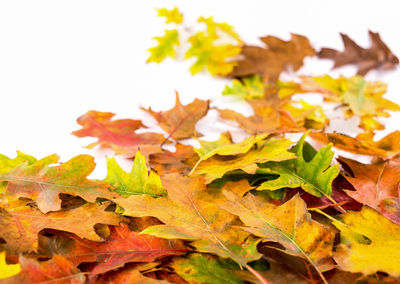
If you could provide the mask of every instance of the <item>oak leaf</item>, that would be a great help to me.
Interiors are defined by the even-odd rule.
[[[6,278],[13,276],[19,273],[21,269],[19,264],[7,264],[6,261],[6,252],[4,251],[0,253],[0,280]]]
[[[102,224],[117,225],[124,220],[122,217],[113,212],[104,211],[108,204],[100,205],[93,203],[89,203],[82,206],[66,211],[52,212],[44,214],[38,210],[28,206],[24,206],[7,210],[0,208],[0,237],[6,242],[5,246],[6,250],[13,253],[17,253],[37,251],[38,247],[38,233],[44,229],[53,229],[71,232],[82,238],[94,241],[104,241],[96,232],[94,226],[97,224]]]
[[[308,144],[304,142],[307,135],[303,135],[294,148],[290,151],[297,154],[297,158],[291,160],[279,162],[270,162],[262,164],[257,172],[260,174],[275,175],[279,175],[278,178],[263,182],[257,189],[260,190],[275,190],[287,187],[292,188],[300,187],[305,191],[318,197],[329,196],[332,194],[332,189],[331,185],[333,180],[340,172],[338,165],[330,166],[334,154],[331,150],[331,145],[322,148],[317,152]]]
[[[192,146],[177,143],[175,146],[176,150],[174,152],[163,149],[163,151],[159,153],[154,153],[149,155],[149,164],[158,174],[163,175],[170,173],[178,172],[184,174],[188,174],[198,159],[197,155],[194,151]]]
[[[334,258],[338,265],[343,270],[353,272],[360,272],[366,275],[375,273],[379,271],[385,272],[392,276],[396,277],[400,277],[400,226],[395,224],[372,209],[365,205],[360,212],[350,211],[340,216],[343,221],[333,219],[332,224],[336,226],[341,232],[341,241],[334,253]],[[388,258],[387,251],[391,252]]]
[[[279,77],[280,73],[284,71],[290,66],[296,72],[303,64],[304,58],[308,56],[314,56],[315,51],[306,37],[296,34],[291,34],[291,40],[287,41],[282,40],[274,36],[267,36],[260,38],[264,45],[264,47],[245,45],[242,48],[241,56],[244,58],[236,63],[237,64],[230,75],[234,77],[242,77],[256,74],[261,76],[264,81],[276,81]]]
[[[146,195],[141,195],[131,196],[125,199],[119,199],[115,202],[126,210],[122,214],[134,217],[150,216],[155,217],[165,224],[157,225],[146,228],[141,233],[169,239],[184,239],[192,241],[192,245],[196,247],[197,251],[214,253],[224,258],[231,258],[245,267],[247,262],[258,259],[260,256],[256,248],[258,241],[253,239],[248,233],[236,230],[233,226],[239,224],[235,216],[219,208],[214,202],[225,199],[221,193],[208,195],[203,179],[192,179],[188,177],[183,177],[178,174],[171,174],[163,177],[162,181],[168,192],[168,197],[153,198]]]
[[[179,11],[177,7],[172,8],[174,9],[169,10],[165,8],[156,9],[159,17],[163,17],[165,18],[166,24],[172,23],[175,24],[181,24],[183,21],[183,14]]]
[[[327,283],[322,273],[333,268],[333,261],[331,260],[334,237],[334,232],[328,227],[322,225],[311,219],[311,215],[307,211],[306,203],[297,195],[279,207],[265,202],[265,200],[256,196],[249,194],[242,198],[232,192],[224,191],[227,201],[218,204],[221,208],[231,213],[239,216],[242,221],[248,227],[241,227],[242,229],[262,238],[266,241],[278,242],[284,246],[286,253],[299,256],[305,258],[317,271],[322,280]]]
[[[131,262],[152,262],[165,256],[174,255],[181,255],[185,254],[189,251],[181,240],[167,240],[147,235],[143,235],[130,230],[127,224],[121,223],[119,227],[110,226],[110,236],[103,242],[95,242],[82,239],[73,235],[68,236],[76,242],[73,250],[61,255],[77,265],[83,262],[97,262],[93,269],[90,273],[90,277],[110,271],[121,267],[125,264]]]
[[[286,139],[279,139],[271,138],[265,141],[261,141],[257,143],[253,142],[251,149],[245,143],[242,147],[248,151],[242,154],[235,154],[229,155],[229,151],[225,152],[224,155],[219,155],[218,152],[210,158],[204,161],[204,158],[193,171],[193,176],[199,176],[203,175],[207,184],[216,179],[220,178],[226,173],[237,170],[241,170],[249,174],[255,174],[258,167],[257,163],[264,163],[268,161],[283,161],[295,158],[295,154],[287,151],[292,142]],[[258,137],[265,137],[264,135],[254,138],[250,138],[257,141]],[[236,145],[232,144],[231,147]]]
[[[198,121],[207,114],[209,107],[209,101],[199,100],[201,99],[196,99],[191,103],[187,105],[182,105],[180,101],[178,93],[176,93],[176,102],[175,107],[167,111],[154,112],[150,107],[149,109],[141,108],[143,110],[147,112],[153,116],[158,122],[159,126],[165,130],[169,135],[169,136],[176,140],[190,138],[194,137],[198,135],[195,129],[195,126]]]
[[[27,258],[21,255],[19,261],[21,268],[21,273],[6,279],[0,280],[0,284],[6,284],[11,283],[15,284],[36,283],[46,283],[69,284],[81,284],[85,283],[86,279],[85,275],[69,261],[61,256],[55,254],[51,260],[41,262]]]
[[[381,39],[379,33],[375,33],[369,30],[369,34],[371,45],[369,48],[362,48],[348,36],[346,34],[340,33],[344,46],[344,52],[329,48],[322,48],[317,55],[319,58],[332,59],[335,63],[333,68],[335,68],[350,64],[356,64],[358,68],[357,74],[362,75],[366,75],[371,70],[381,68],[385,70],[392,69],[399,63],[399,60]]]
[[[163,36],[157,37],[152,38],[157,41],[157,45],[154,47],[149,48],[148,50],[150,54],[149,58],[147,59],[147,63],[153,62],[158,63],[162,62],[166,57],[170,57],[174,58],[176,55],[175,47],[179,45],[179,34],[177,30],[173,29],[174,30],[164,30],[165,34]]]
[[[58,162],[59,158],[56,154],[46,157],[31,164],[23,163],[9,171],[0,175],[0,181],[7,181],[7,187],[5,196],[9,198],[15,197],[18,198],[22,197],[31,199],[37,202],[38,208],[44,213],[51,211],[57,211],[61,209],[61,201],[58,194],[63,193],[78,196],[90,202],[95,202],[97,198],[113,199],[119,195],[111,192],[107,189],[110,187],[108,183],[100,181],[87,179],[87,176],[94,170],[95,166],[94,158],[88,155],[80,155],[75,157],[63,164],[55,166],[50,165]]]
[[[391,221],[400,225],[400,207],[398,202],[391,202],[399,199],[400,167],[400,163],[389,161],[385,161],[374,164],[365,164],[349,159],[340,156],[339,162],[343,163],[349,167],[351,171],[345,178],[353,185],[356,190],[352,191],[347,190],[346,193],[351,197],[361,203],[367,205],[381,213]],[[386,207],[390,203],[392,204],[391,208],[392,212],[386,212]]]
[[[349,136],[345,134],[337,133],[333,133],[311,132],[310,137],[319,142],[325,144],[332,143],[334,147],[352,153],[366,155],[375,156],[379,157],[383,159],[389,159],[396,158],[400,153],[400,131],[395,131],[376,141],[373,140],[374,134],[359,134],[354,138]]]
[[[180,276],[190,283],[208,283],[223,284],[227,283],[232,284],[239,284],[244,283],[233,271],[238,269],[237,265],[230,263],[226,260],[222,260],[214,257],[210,255],[194,253],[184,258],[175,258],[171,265],[176,272]]]
[[[130,173],[125,172],[117,163],[114,158],[107,158],[107,174],[105,181],[115,187],[114,191],[120,195],[126,197],[135,194],[147,194],[154,197],[166,195],[166,192],[161,183],[160,177],[153,171],[148,174],[145,157],[138,150],[136,153],[134,162]]]
[[[232,86],[226,85],[224,91],[223,89],[222,95],[233,95],[246,100],[257,99],[262,99],[264,96],[264,91],[265,85],[262,81],[260,76],[255,75],[248,77],[244,77],[240,80],[237,79],[233,79]]]
[[[133,154],[140,148],[143,154],[145,147],[150,152],[162,151],[159,146],[165,139],[163,135],[156,133],[149,132],[145,133],[134,133],[137,129],[145,127],[140,120],[124,119],[112,120],[115,114],[108,112],[87,111],[87,113],[78,118],[77,122],[82,126],[82,129],[72,132],[72,134],[78,137],[97,137],[98,141],[87,146],[90,149],[98,145],[105,147],[112,148],[116,153],[125,154],[123,153]]]

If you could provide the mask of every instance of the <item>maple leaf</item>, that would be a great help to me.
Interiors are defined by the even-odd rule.
[[[175,146],[176,150],[175,153],[167,150],[163,150],[163,152],[159,153],[150,154],[149,159],[149,164],[155,171],[161,175],[177,172],[184,174],[188,174],[198,159],[197,154],[193,151],[193,147],[189,145],[185,145],[177,143]]]
[[[44,214],[38,210],[27,206],[23,206],[6,210],[0,207],[0,236],[6,243],[5,247],[7,251],[18,253],[36,251],[38,247],[38,233],[44,229],[53,229],[71,232],[81,237],[94,241],[104,241],[95,231],[94,225],[99,224],[104,224],[117,225],[124,220],[122,217],[113,212],[108,212],[104,211],[108,204],[100,205],[93,203],[89,203],[67,211],[52,212]]]
[[[350,211],[340,216],[343,221],[337,220],[330,217],[332,224],[336,226],[341,232],[341,242],[336,248],[333,256],[339,267],[343,270],[353,272],[360,272],[366,275],[375,273],[379,271],[385,272],[392,276],[396,277],[400,277],[400,226],[395,224],[367,206],[364,206],[360,212]],[[388,257],[387,251],[390,251],[390,257]]]
[[[249,100],[254,99],[262,99],[264,96],[264,89],[265,85],[261,79],[259,75],[253,75],[255,76],[245,77],[240,80],[236,79],[233,79],[232,86],[227,85],[223,91],[221,95],[232,95],[237,96],[243,99]]]
[[[222,177],[225,173],[237,170],[241,170],[249,174],[255,174],[258,167],[256,163],[264,163],[268,161],[282,161],[292,159],[296,156],[295,155],[287,151],[288,147],[293,143],[289,140],[285,139],[277,139],[271,138],[263,142],[255,143],[262,137],[266,137],[264,135],[260,136],[256,136],[253,140],[252,148],[243,143],[237,143],[248,151],[242,154],[237,154],[237,150],[231,154],[227,151],[228,147],[226,149],[222,148],[218,153],[216,150],[214,155],[206,160],[203,158],[193,172],[193,176],[197,176],[204,175],[205,182],[209,183],[214,180]],[[232,149],[236,144],[231,144]],[[221,151],[225,149],[225,153]],[[239,150],[243,151],[240,147]]]
[[[85,283],[86,278],[84,274],[69,261],[61,256],[55,254],[51,260],[40,262],[25,257],[21,255],[19,258],[19,262],[21,267],[21,272],[14,276],[6,279],[0,280],[0,284],[14,283],[12,284],[27,283],[46,283],[69,284],[76,284]]]
[[[153,152],[161,151],[159,146],[166,138],[161,134],[149,132],[139,134],[135,133],[136,130],[144,126],[140,120],[122,119],[112,120],[115,114],[108,112],[87,111],[89,112],[78,118],[77,122],[82,126],[82,129],[73,132],[72,134],[79,137],[97,137],[98,141],[87,146],[90,149],[98,145],[111,148],[117,153],[125,153],[134,154],[139,147],[143,152],[146,147]]]
[[[302,137],[291,151],[297,155],[297,158],[291,160],[279,162],[270,162],[262,164],[257,172],[258,174],[279,175],[278,178],[263,182],[256,190],[275,190],[287,187],[292,188],[300,187],[307,192],[318,197],[324,196],[330,196],[332,193],[331,185],[333,180],[340,172],[338,165],[330,166],[334,154],[331,150],[331,145],[322,148],[317,152],[307,143],[305,143],[306,134],[302,136]]]
[[[233,273],[233,270],[238,270],[238,266],[233,263],[229,263],[229,261],[216,258],[210,255],[204,254],[193,253],[188,256],[184,258],[174,258],[174,259],[171,265],[174,269],[178,275],[179,275],[187,281],[191,282],[202,283],[207,283],[224,284],[226,283],[237,284],[244,283],[237,275]]]
[[[147,194],[154,197],[166,195],[166,192],[161,183],[160,177],[153,171],[148,174],[145,157],[137,150],[131,172],[127,173],[118,165],[114,158],[107,158],[107,174],[105,181],[115,187],[114,191],[125,197],[135,194]]]
[[[6,278],[13,276],[19,273],[21,269],[19,264],[7,264],[6,261],[6,254],[4,251],[0,253],[0,280]]]
[[[147,58],[147,63],[153,62],[158,63],[162,62],[166,57],[170,57],[173,58],[176,56],[176,52],[175,47],[179,45],[179,34],[177,30],[173,29],[174,30],[164,30],[165,34],[163,36],[157,37],[152,38],[157,41],[157,45],[154,47],[147,49],[150,53],[150,55],[148,59]]]
[[[169,135],[169,136],[176,140],[184,139],[193,137],[198,135],[195,129],[195,126],[198,121],[207,114],[209,107],[209,101],[199,100],[201,99],[196,99],[191,103],[187,105],[182,105],[180,101],[178,93],[176,93],[176,102],[175,107],[167,111],[154,112],[151,108],[147,109],[143,108],[140,108],[153,116],[158,122],[159,126],[165,130]]]
[[[258,241],[253,239],[246,233],[235,229],[232,225],[237,225],[237,219],[231,214],[222,210],[216,205],[216,201],[224,199],[223,194],[215,194],[211,196],[207,194],[205,185],[202,179],[192,179],[187,177],[183,177],[178,174],[171,174],[163,177],[163,183],[168,192],[168,196],[155,199],[146,195],[134,195],[124,199],[119,199],[115,202],[126,210],[122,214],[134,217],[139,217],[150,216],[155,217],[165,224],[148,227],[140,233],[147,234],[169,239],[184,239],[193,241],[192,245],[196,247],[197,251],[214,253],[224,258],[231,258],[243,266],[248,267],[246,263],[250,261],[258,259],[260,256],[256,248]],[[232,189],[242,190],[240,186]]]
[[[306,203],[297,195],[279,207],[265,202],[265,200],[256,196],[249,194],[242,198],[234,193],[228,191],[224,191],[227,201],[218,204],[223,209],[238,216],[247,227],[242,227],[242,229],[262,238],[266,241],[271,241],[278,242],[284,246],[287,253],[305,258],[316,270],[323,281],[327,283],[322,273],[335,267],[331,259],[334,236],[333,231],[311,219],[311,215],[307,211]]]
[[[181,12],[179,11],[177,7],[172,8],[174,9],[169,10],[165,8],[156,9],[159,17],[164,17],[166,21],[167,25],[168,23],[181,24],[183,21],[183,16]]]
[[[359,154],[374,156],[380,157],[384,159],[389,159],[396,158],[400,153],[400,131],[395,131],[375,142],[373,138],[375,136],[371,133],[365,134],[359,134],[354,138],[344,134],[337,133],[333,133],[311,132],[310,137],[319,142],[325,144],[332,143],[334,147],[348,152]]]
[[[359,202],[367,205],[380,212],[386,217],[392,221],[400,225],[400,206],[397,207],[397,213],[392,216],[391,212],[386,212],[384,206],[388,199],[399,200],[399,191],[398,186],[400,182],[400,164],[396,162],[386,161],[375,164],[365,164],[349,159],[340,156],[339,162],[346,164],[351,169],[352,175],[347,175],[346,178],[354,187],[357,191],[346,191],[347,195],[348,195]]]
[[[357,74],[362,75],[366,75],[371,70],[381,68],[385,70],[392,69],[399,63],[399,60],[381,39],[379,33],[375,33],[369,30],[369,35],[371,43],[370,47],[366,49],[361,47],[348,36],[342,33],[340,33],[344,46],[344,51],[339,51],[329,48],[322,48],[317,55],[319,58],[330,59],[334,60],[335,63],[333,68],[335,68],[350,64],[356,64],[358,68]]]
[[[273,36],[267,36],[260,38],[265,45],[264,47],[245,45],[242,48],[241,54],[243,59],[237,62],[237,64],[230,75],[236,77],[242,77],[257,74],[261,76],[264,81],[276,81],[279,77],[280,73],[290,66],[296,72],[303,64],[303,59],[308,56],[313,56],[315,52],[308,39],[301,35],[295,34],[291,34],[291,40],[285,41]]]
[[[194,57],[196,60],[190,69],[193,75],[206,69],[213,75],[226,75],[230,73],[236,64],[237,63],[231,61],[230,59],[236,56],[240,53],[241,49],[239,45],[241,42],[238,35],[236,34],[231,26],[225,23],[216,23],[212,17],[206,18],[200,17],[197,22],[206,24],[206,30],[192,35],[188,40],[191,46],[187,51],[184,58],[189,58]]]
[[[68,236],[75,241],[75,245],[72,250],[62,254],[66,258],[77,265],[83,262],[96,262],[94,269],[90,273],[90,277],[121,267],[125,264],[131,262],[152,262],[162,257],[170,255],[181,255],[185,254],[189,251],[181,240],[167,240],[147,235],[143,235],[130,230],[127,224],[121,223],[119,227],[110,227],[110,236],[103,242],[95,242],[81,239],[73,235]]]
[[[118,195],[109,191],[109,184],[101,181],[92,180],[88,180],[87,176],[94,170],[95,166],[94,158],[88,155],[80,155],[75,157],[63,164],[56,166],[49,166],[58,162],[59,156],[54,154],[46,157],[31,164],[23,163],[11,170],[0,175],[0,181],[7,181],[7,188],[5,194],[8,198],[17,198],[22,197],[29,198],[36,201],[39,209],[45,213],[51,211],[57,211],[61,209],[61,201],[59,197],[60,192],[81,197],[90,202],[95,202],[97,198],[102,198],[111,199],[117,197]]]

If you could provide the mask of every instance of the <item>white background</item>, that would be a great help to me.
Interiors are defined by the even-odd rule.
[[[215,20],[229,23],[234,26],[245,42],[258,44],[258,36],[275,35],[288,40],[291,32],[307,35],[316,49],[324,46],[342,49],[339,32],[344,32],[364,47],[369,46],[368,29],[378,32],[396,55],[400,56],[400,38],[398,30],[400,26],[399,8],[396,1],[230,1],[215,0],[211,1],[148,1],[57,0],[41,1],[1,0],[0,5],[0,94],[1,98],[0,119],[1,126],[0,153],[14,157],[16,149],[40,158],[53,153],[61,154],[61,161],[65,161],[78,154],[87,153],[95,156],[98,166],[93,176],[102,179],[106,172],[104,155],[111,155],[106,151],[87,150],[83,147],[96,139],[74,137],[70,133],[80,127],[74,121],[88,110],[109,111],[117,113],[117,118],[141,118],[150,126],[156,123],[137,108],[141,106],[151,106],[156,110],[171,108],[174,104],[174,90],[179,90],[183,104],[189,103],[196,97],[204,99],[215,99],[214,105],[230,106],[250,114],[249,109],[241,103],[221,98],[221,92],[228,81],[212,78],[206,74],[191,76],[188,70],[189,63],[169,60],[159,65],[145,63],[148,56],[147,49],[155,44],[151,37],[162,35],[165,27],[162,19],[157,18],[155,8],[178,6],[185,16],[185,21],[191,26],[199,16],[214,16]],[[350,67],[331,71],[332,62],[308,58],[299,73],[305,75],[321,75],[328,72],[332,75],[354,75],[356,68]],[[389,73],[370,72],[366,78],[373,80],[382,80],[389,83],[388,98],[400,104],[400,75],[398,69]],[[200,121],[199,128],[209,135],[204,138],[215,139],[219,131],[225,130],[223,124],[217,122],[216,113],[211,112],[209,117]],[[355,134],[357,126],[334,118],[330,129]],[[386,121],[387,131],[379,133],[378,137],[397,129],[400,122],[400,115],[396,114]],[[282,74],[288,78],[292,74]]]

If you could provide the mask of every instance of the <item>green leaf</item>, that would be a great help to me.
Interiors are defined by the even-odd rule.
[[[154,37],[154,39],[158,42],[157,46],[148,49],[148,50],[151,54],[149,58],[147,60],[148,63],[151,62],[159,63],[163,61],[166,57],[170,57],[174,58],[176,54],[175,47],[179,45],[179,35],[178,31],[174,29],[175,30],[165,30],[165,32],[164,36],[158,37]]]
[[[238,271],[238,267],[234,263],[230,263],[229,260],[222,260],[207,254],[202,254],[194,253],[184,258],[175,258],[171,266],[174,268],[177,274],[187,281],[191,283],[194,281],[198,283],[229,284],[228,283],[234,284],[243,283],[243,282],[237,275],[233,273],[232,268],[236,268]]]
[[[148,174],[145,157],[137,150],[131,172],[129,173],[125,172],[117,163],[114,158],[107,158],[107,174],[105,181],[109,183],[116,188],[115,191],[122,196],[127,197],[131,195],[146,194],[155,197],[165,196],[167,194],[161,183],[160,177],[156,173],[152,171]]]
[[[179,12],[178,8],[176,7],[175,7],[171,10],[169,10],[165,8],[156,9],[159,17],[164,17],[166,21],[166,24],[172,23],[177,24],[181,24],[183,21],[183,14]]]
[[[258,174],[279,175],[277,179],[265,181],[256,189],[261,190],[275,190],[287,187],[292,188],[300,187],[307,192],[315,196],[320,197],[324,195],[330,196],[332,192],[332,188],[331,185],[333,180],[340,172],[338,165],[329,166],[335,153],[331,149],[331,144],[322,148],[317,152],[310,147],[309,144],[304,142],[306,135],[306,133],[291,151],[297,154],[297,158],[289,161],[277,162],[270,162],[260,165],[260,169],[256,170]]]
[[[226,95],[234,95],[246,100],[257,99],[262,99],[264,96],[264,88],[265,86],[261,79],[261,76],[255,75],[250,77],[246,77],[241,80],[235,79],[232,82],[232,86],[227,85],[221,94]]]

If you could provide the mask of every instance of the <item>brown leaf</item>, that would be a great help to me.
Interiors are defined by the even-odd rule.
[[[198,136],[198,134],[195,129],[195,126],[198,121],[207,114],[209,107],[209,101],[207,101],[196,99],[191,103],[185,106],[181,104],[178,93],[176,93],[176,102],[175,107],[167,111],[162,111],[156,112],[149,108],[150,109],[140,108],[153,116],[158,122],[161,128],[163,128],[169,135],[169,136],[176,140],[190,138]]]
[[[317,54],[319,58],[332,59],[335,63],[334,68],[335,68],[350,64],[355,64],[358,66],[358,70],[357,74],[362,75],[366,75],[371,70],[381,68],[385,70],[392,69],[399,63],[399,60],[381,39],[379,33],[375,33],[369,30],[369,34],[371,45],[369,48],[362,48],[349,37],[346,34],[340,33],[344,46],[344,52],[329,48],[322,48]]]
[[[309,136],[315,140],[319,142],[324,144],[333,143],[334,147],[349,152],[353,153],[380,157],[384,159],[390,158],[396,158],[400,153],[400,131],[394,131],[386,136],[380,140],[376,141],[373,140],[373,134],[368,133],[366,134],[360,134],[354,138],[349,136],[345,134],[335,133],[331,133],[311,132]]]
[[[346,158],[340,157],[339,161],[346,164],[352,171],[346,178],[354,187],[357,191],[345,191],[349,196],[361,203],[369,206],[382,213],[386,217],[392,221],[400,225],[400,221],[399,192],[398,186],[400,181],[400,164],[392,161],[387,161],[375,164],[365,164]]]
[[[75,246],[73,250],[62,255],[77,265],[83,262],[96,262],[98,263],[91,272],[90,276],[101,274],[120,267],[129,262],[151,262],[164,256],[173,255],[181,255],[185,254],[189,251],[181,240],[168,240],[146,235],[142,235],[136,232],[130,230],[127,224],[123,223],[118,227],[110,227],[110,235],[105,242],[95,242],[82,239],[74,235],[68,236],[75,241]]]
[[[254,46],[246,45],[242,47],[242,54],[243,60],[238,61],[238,65],[234,67],[233,72],[229,75],[236,77],[242,77],[257,74],[264,78],[264,81],[275,81],[278,79],[281,72],[286,70],[289,66],[296,72],[303,64],[303,59],[307,56],[313,56],[315,51],[306,37],[296,34],[291,34],[291,40],[287,41],[282,40],[274,36],[266,36],[261,38],[261,40],[265,45],[265,47]]]
[[[140,147],[141,153],[150,152],[156,152],[161,151],[159,145],[166,139],[163,135],[156,133],[149,132],[145,133],[134,133],[137,129],[145,127],[140,120],[124,119],[112,120],[115,114],[108,112],[89,111],[77,119],[78,124],[82,125],[82,129],[73,132],[72,134],[79,137],[97,137],[98,141],[87,146],[90,149],[98,145],[103,147],[112,148],[117,154],[134,154]]]
[[[55,254],[52,259],[48,261],[39,262],[25,257],[21,255],[19,259],[19,262],[21,266],[21,272],[15,276],[1,280],[0,279],[0,284],[11,284],[43,283],[68,284],[76,284],[85,283],[86,276],[69,261],[63,257]]]
[[[26,252],[37,251],[38,245],[38,233],[44,229],[56,229],[74,233],[80,237],[95,241],[104,241],[96,232],[94,226],[97,224],[117,225],[124,220],[121,216],[113,212],[108,212],[104,211],[108,204],[99,205],[93,203],[89,203],[77,208],[66,211],[53,212],[44,214],[38,210],[27,206],[23,206],[18,208],[14,208],[7,211],[0,207],[0,238],[4,239],[6,243],[5,246],[6,250],[16,254]]]

